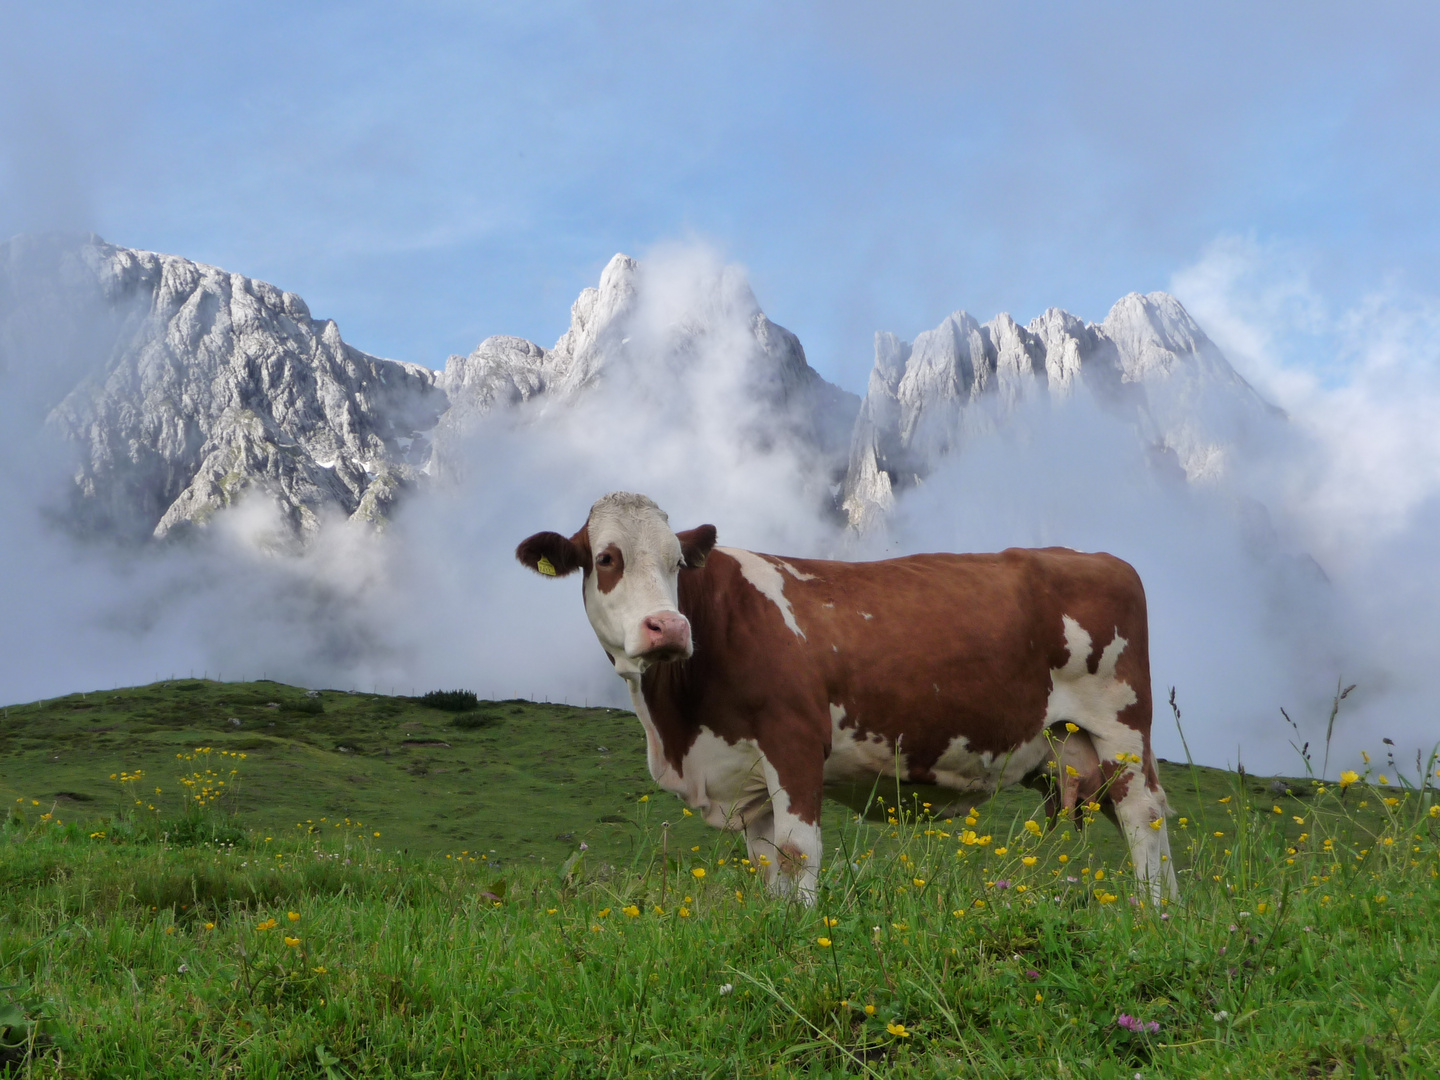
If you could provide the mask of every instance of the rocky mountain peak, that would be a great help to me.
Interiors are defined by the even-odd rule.
[[[572,402],[599,382],[632,395],[637,402],[658,398],[676,409],[702,407],[706,394],[727,393],[745,396],[756,419],[755,438],[788,438],[818,454],[839,480],[858,399],[821,378],[809,365],[798,337],[766,317],[741,273],[730,267],[687,267],[681,272],[652,271],[630,256],[616,254],[603,269],[598,286],[584,289],[571,309],[571,325],[550,350],[511,336],[486,338],[468,357],[451,356],[437,382],[453,403],[441,426],[441,462],[449,460],[445,448],[481,417],[497,408]]]
[[[21,237],[0,246],[0,370],[35,369],[60,350],[70,363],[64,380],[51,387],[47,423],[78,447],[73,517],[85,529],[104,535],[162,537],[199,524],[250,491],[261,491],[273,501],[290,537],[310,536],[329,515],[378,522],[427,457],[426,431],[434,426],[445,400],[428,368],[373,357],[346,344],[333,320],[316,321],[301,298],[264,282],[178,257],[117,247],[93,237]],[[27,301],[42,286],[59,321],[37,319]],[[86,327],[83,347],[72,348],[66,325]]]
[[[1157,291],[1143,296],[1135,292],[1117,301],[1102,324],[1088,324],[1061,309],[1050,308],[1023,328],[1005,313],[982,325],[960,310],[907,344],[891,334],[877,334],[875,364],[852,438],[842,504],[852,524],[863,529],[882,521],[899,491],[920,481],[946,456],[963,451],[966,442],[993,429],[1029,394],[1067,396],[1082,386],[1107,408],[1128,417],[1154,459],[1197,483],[1220,476],[1230,451],[1280,415],[1251,389],[1172,295]]]

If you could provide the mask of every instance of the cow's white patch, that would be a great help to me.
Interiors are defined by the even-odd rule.
[[[835,730],[838,730],[838,726],[846,717],[847,713],[843,704],[829,703],[829,709],[832,721],[832,725],[835,725]]]
[[[1113,803],[1119,824],[1128,842],[1137,877],[1148,883],[1154,898],[1178,894],[1165,824],[1168,807],[1162,791],[1147,788],[1142,764],[1135,761],[1147,752],[1141,733],[1118,720],[1121,711],[1138,700],[1135,690],[1116,675],[1116,666],[1128,642],[1117,630],[1111,642],[1103,649],[1094,674],[1088,672],[1087,659],[1093,649],[1093,636],[1069,615],[1061,617],[1068,653],[1066,664],[1052,670],[1052,688],[1047,705],[1045,728],[1069,720],[1089,734],[1101,761],[1124,762],[1121,774],[1129,774],[1123,797]]]
[[[936,784],[965,791],[993,793],[998,788],[1019,781],[1044,760],[1049,752],[1049,744],[1043,732],[1005,754],[995,755],[988,751],[976,752],[970,748],[968,737],[960,736],[954,737],[932,767]]]
[[[860,614],[864,619],[868,621],[874,618],[873,614],[868,612],[863,611],[859,611],[858,614]]]
[[[836,706],[832,705],[831,751],[825,762],[824,778],[826,783],[868,781],[877,775],[896,776],[898,767],[901,781],[909,778],[904,755],[897,755],[894,745],[879,732],[867,734],[856,728],[843,728],[840,722],[846,718],[842,707],[837,717]]]
[[[1062,620],[1068,655],[1064,665],[1051,671],[1052,689],[1048,699],[1044,727],[1070,720],[1090,734],[1102,759],[1115,760],[1119,753],[1140,755],[1144,748],[1140,732],[1118,721],[1120,712],[1138,700],[1134,688],[1116,676],[1116,665],[1128,642],[1117,631],[1112,641],[1103,650],[1094,675],[1087,670],[1087,659],[1093,648],[1092,635],[1068,614]]]
[[[796,621],[791,603],[784,593],[784,579],[774,564],[761,556],[747,550],[724,547],[715,548],[737,561],[746,580],[779,609],[786,626],[802,639],[807,637]]]
[[[745,738],[731,744],[704,727],[686,753],[678,771],[669,760],[643,697],[632,685],[632,702],[645,730],[647,743],[647,765],[652,776],[659,785],[677,795],[714,827],[739,831],[764,811],[771,792],[761,763],[763,756],[754,740]]]
[[[788,562],[778,558],[774,561],[782,568],[798,581],[808,581],[816,579],[816,575],[805,573],[798,570]]]

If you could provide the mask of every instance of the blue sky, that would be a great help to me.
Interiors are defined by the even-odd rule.
[[[1052,304],[1098,320],[1122,293],[1169,287],[1216,245],[1240,239],[1303,273],[1308,293],[1341,310],[1380,288],[1430,298],[1440,295],[1440,74],[1440,9],[1432,5],[1248,4],[633,4],[24,4],[0,0],[0,234],[39,228],[92,229],[115,243],[183,254],[294,289],[362,349],[437,366],[492,333],[519,333],[549,346],[565,327],[570,303],[613,253],[698,238],[746,267],[766,312],[799,334],[816,368],[851,389],[862,390],[878,328],[911,337],[961,306],[984,318],[1004,309],[1025,320]]]

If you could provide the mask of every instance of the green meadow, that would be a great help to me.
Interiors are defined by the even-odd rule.
[[[1139,897],[1115,829],[1107,820],[1046,823],[1039,794],[1019,788],[976,807],[928,805],[925,792],[878,788],[865,812],[827,805],[822,889],[814,909],[767,897],[737,838],[705,827],[648,779],[641,726],[629,712],[535,703],[426,700],[252,683],[182,680],[7,707],[0,726],[0,1076],[603,1077],[618,1076],[1355,1077],[1440,1075],[1440,807],[1425,777],[1376,762],[1341,785],[1162,763],[1182,901],[1157,907]]]

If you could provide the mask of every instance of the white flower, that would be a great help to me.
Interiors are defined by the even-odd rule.
[[[1229,1019],[1229,1012],[1222,1010],[1214,1014],[1213,1018],[1216,1023],[1221,1023]]]
[[[183,974],[188,971],[188,964],[181,964],[178,968],[178,973]]]
[[[725,983],[719,989],[720,996],[732,994],[734,988],[732,983]]]

